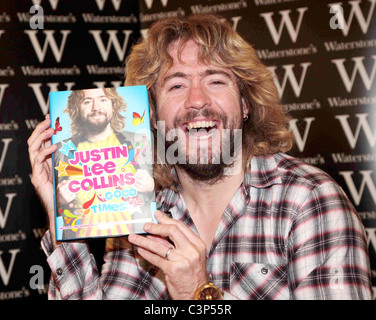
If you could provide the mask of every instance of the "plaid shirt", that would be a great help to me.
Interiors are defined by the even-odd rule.
[[[369,261],[362,222],[341,188],[325,173],[296,159],[280,154],[268,157],[252,157],[250,172],[245,175],[244,180],[224,212],[211,246],[207,252],[207,271],[213,283],[224,291],[226,299],[371,299],[371,291]],[[41,240],[52,271],[49,293],[50,299],[169,299],[163,273],[141,258],[126,237],[107,239],[105,259],[101,274],[98,273],[95,261],[86,244],[70,242],[64,243],[52,253],[49,233]],[[180,194],[167,189],[161,192],[157,198],[160,209],[173,217],[182,221],[197,233],[195,226]]]

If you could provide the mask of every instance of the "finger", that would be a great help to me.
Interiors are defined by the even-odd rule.
[[[64,180],[58,184],[57,187],[58,188],[64,187],[65,186],[69,184],[69,180]]]
[[[55,152],[57,148],[57,145],[55,144],[53,145],[51,145],[42,149],[39,150],[41,151],[36,152],[36,156],[34,158],[34,162],[43,163],[46,159],[51,157],[51,154]]]
[[[31,146],[41,133],[47,129],[50,128],[50,118],[46,116],[46,119],[38,124],[30,136],[27,142],[29,146]]]
[[[145,231],[149,233],[154,235],[158,235],[164,237],[168,237],[174,244],[177,249],[185,249],[192,245],[190,241],[181,230],[181,229],[174,224],[162,224],[146,223],[144,227]]]
[[[164,245],[168,247],[172,246],[173,244],[167,239],[163,237],[151,235],[147,235],[146,237],[151,240],[159,242]]]
[[[167,252],[172,245],[168,243],[160,241],[160,239],[156,241],[150,237],[148,238],[140,235],[132,234],[128,237],[129,242],[130,242],[142,249],[144,249],[151,253],[152,253],[165,260],[165,256]]]
[[[58,184],[57,189],[56,191],[61,194],[62,197],[68,202],[74,199],[75,198],[75,194],[70,191],[69,188],[69,180],[65,180]]]
[[[50,157],[51,154],[56,151],[57,147],[57,145],[53,145],[42,149],[41,151],[37,153],[32,162],[33,175],[37,175],[42,173],[43,171],[43,164],[46,160],[46,159]],[[51,160],[49,165],[51,170],[52,170],[52,163]]]
[[[136,183],[139,182],[141,182],[145,180],[145,177],[142,175],[135,175]]]
[[[144,179],[140,178],[137,177],[136,180],[135,185],[142,185],[144,183]]]
[[[34,158],[36,157],[40,150],[42,150],[42,145],[44,141],[48,141],[47,142],[44,147],[50,147],[51,145],[48,140],[50,139],[54,132],[52,128],[48,128],[48,129],[43,131],[29,144],[29,155],[31,163],[33,163]]]
[[[165,274],[168,267],[168,263],[170,263],[170,261],[165,259],[160,256],[142,248],[138,248],[137,250],[140,255],[146,260],[163,271]]]
[[[158,222],[162,224],[172,224],[178,227],[187,239],[195,245],[199,247],[200,249],[203,245],[206,249],[206,246],[200,237],[190,229],[190,228],[180,221],[175,219],[170,218],[161,211],[158,210],[155,212],[155,216]]]
[[[138,190],[138,192],[144,192],[145,190],[144,186],[142,184],[140,185],[135,185],[136,190]]]

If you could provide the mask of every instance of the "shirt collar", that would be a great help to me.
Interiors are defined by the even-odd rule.
[[[281,184],[282,182],[278,168],[278,155],[271,155],[269,156],[253,156],[251,160],[251,164],[249,172],[245,174],[242,187],[243,189],[243,194],[246,199],[249,197],[249,191],[251,187],[258,188],[266,188],[276,184]],[[184,206],[184,202],[180,195],[179,191],[176,191],[166,188],[158,194],[157,200],[158,204],[158,209],[165,212],[169,212],[177,210],[179,212]]]
[[[249,174],[246,174],[244,180],[244,185],[257,188],[266,188],[271,186],[275,184],[281,184],[282,182],[278,168],[277,156],[272,155],[268,156],[253,156],[251,160],[251,164]]]

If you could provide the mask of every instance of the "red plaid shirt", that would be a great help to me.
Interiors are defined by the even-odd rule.
[[[285,155],[278,154],[270,157],[254,157],[251,162],[251,169],[224,212],[211,247],[207,252],[207,271],[213,283],[225,292],[225,299],[371,299],[371,290],[368,252],[362,223],[350,202],[340,187],[327,175],[318,169]],[[42,242],[52,273],[49,292],[49,299],[169,299],[163,274],[139,256],[126,237],[107,239],[105,259],[101,274],[98,273],[95,261],[86,244],[70,242],[64,243],[52,253],[50,238],[48,232]],[[197,233],[180,193],[165,189],[157,197],[159,209],[182,221]]]

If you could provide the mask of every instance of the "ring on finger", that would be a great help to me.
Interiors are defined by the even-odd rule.
[[[167,260],[168,260],[168,258],[171,252],[174,248],[173,247],[169,247],[169,248],[166,253],[164,258]]]

